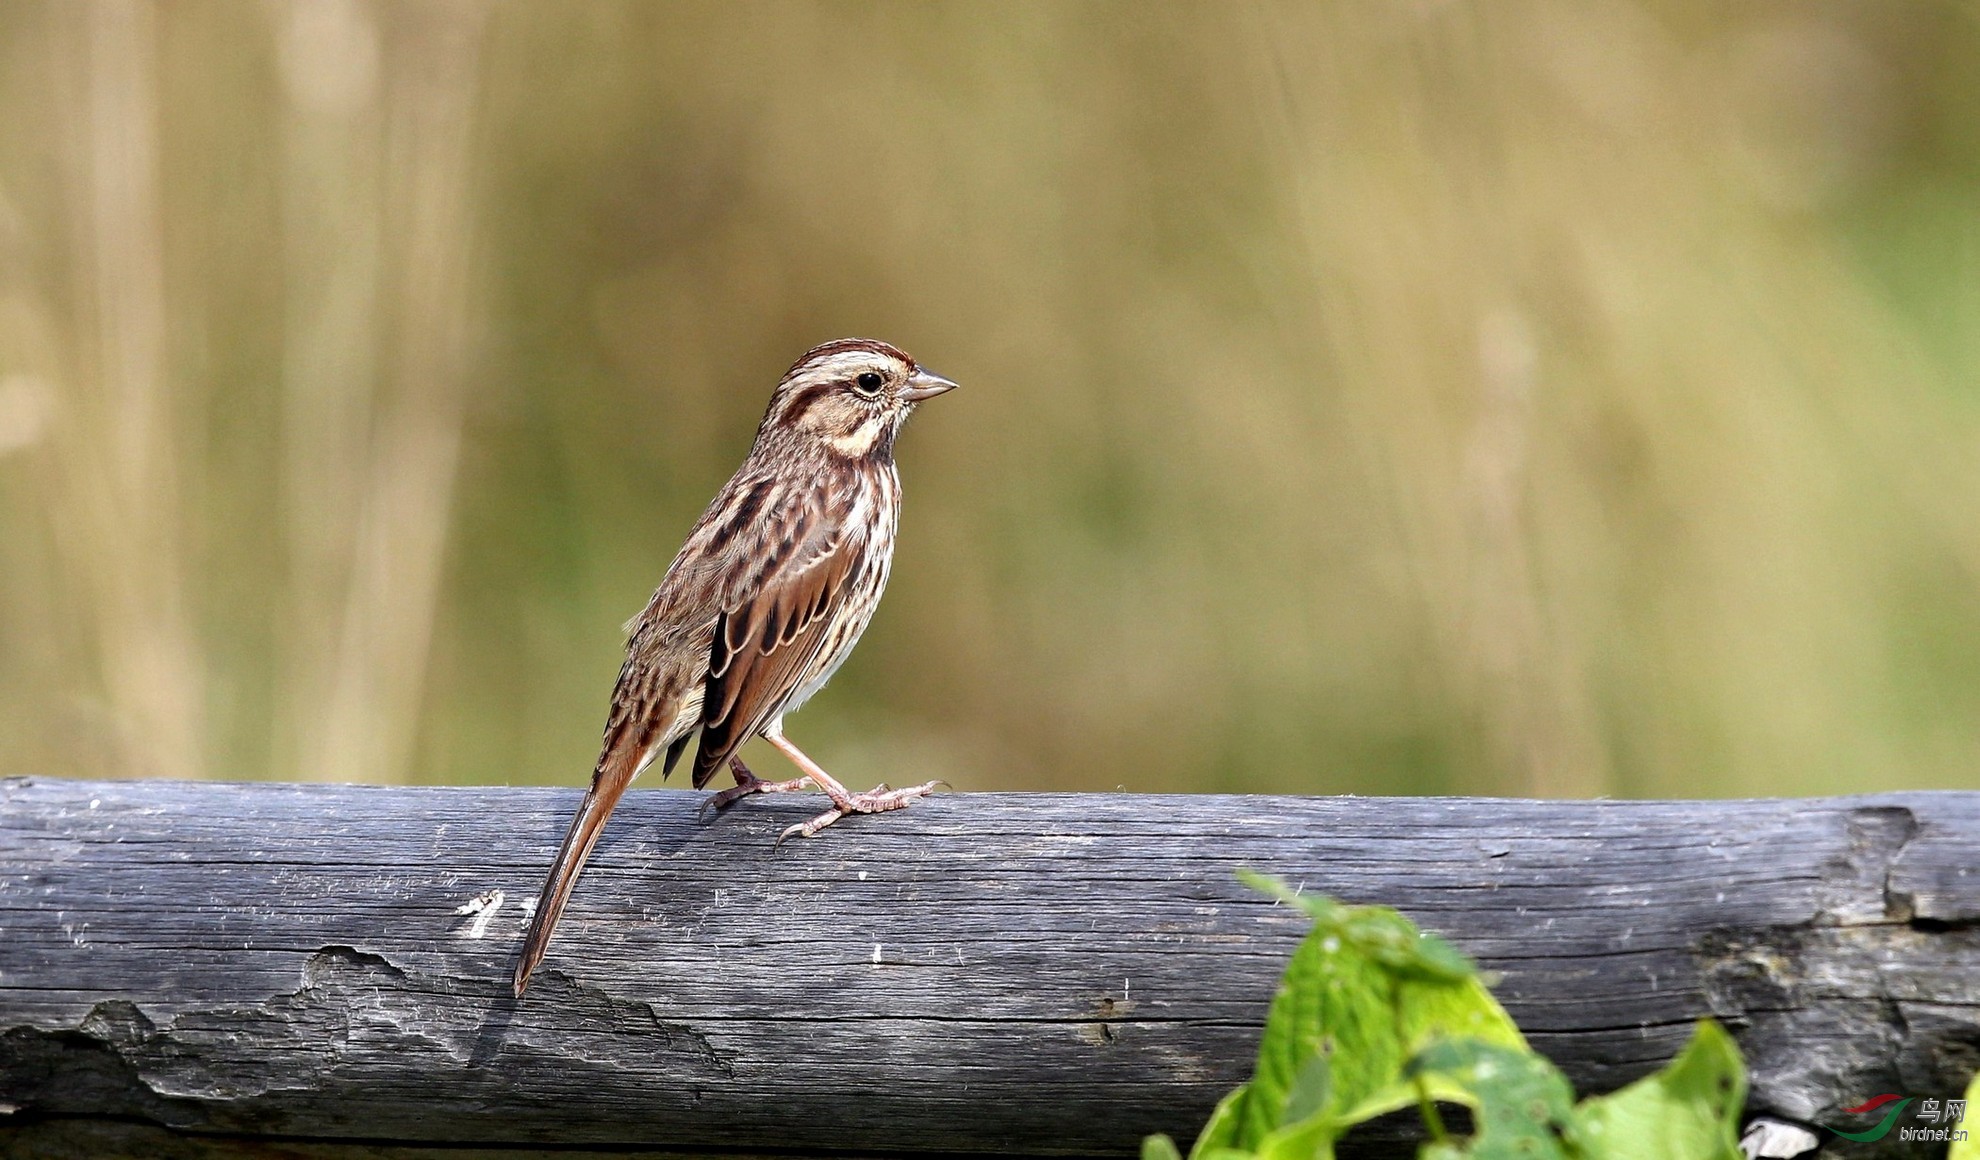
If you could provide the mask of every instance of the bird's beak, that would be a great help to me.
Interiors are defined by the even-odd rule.
[[[919,402],[957,388],[958,384],[925,369],[918,368],[910,379],[908,388],[902,392],[902,397],[912,402]]]

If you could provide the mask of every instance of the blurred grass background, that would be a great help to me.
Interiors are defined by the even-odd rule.
[[[0,773],[575,784],[588,775],[623,636],[695,516],[743,455],[774,379],[809,344],[848,334],[893,340],[967,388],[926,408],[902,442],[908,501],[893,588],[861,650],[790,732],[852,784],[945,777],[960,787],[1655,796],[1802,794],[1976,784],[1980,714],[1980,8],[1968,2],[1037,4],[0,2],[0,527]]]

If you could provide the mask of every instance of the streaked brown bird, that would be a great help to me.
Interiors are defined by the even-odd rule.
[[[618,678],[594,775],[550,872],[513,978],[519,998],[544,954],[570,893],[613,808],[637,774],[663,753],[665,777],[698,734],[691,781],[698,790],[726,763],[737,783],[709,800],[718,809],[751,794],[794,791],[809,781],[828,795],[833,808],[780,834],[810,837],[845,815],[901,809],[940,783],[852,794],[783,736],[783,720],[819,690],[845,660],[873,615],[889,575],[901,498],[893,447],[915,405],[956,387],[886,342],[846,338],[811,349],[781,378],[745,461],[701,516],[644,610],[628,626],[627,656]],[[777,783],[759,780],[736,756],[740,746],[757,735],[766,738],[804,772],[802,777]]]

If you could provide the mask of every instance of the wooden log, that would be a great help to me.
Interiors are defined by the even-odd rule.
[[[1233,879],[1246,866],[1349,900],[1394,905],[1480,959],[1512,1015],[1585,1092],[1611,1089],[1662,1065],[1706,1014],[1728,1023],[1754,1069],[1752,1111],[1855,1128],[1840,1110],[1881,1092],[1957,1097],[1980,1057],[1980,793],[1918,793],[1802,801],[1665,802],[951,793],[774,849],[771,838],[817,802],[758,798],[709,821],[687,790],[634,791],[613,819],[526,1000],[507,992],[523,919],[576,799],[574,790],[16,780],[0,781],[0,1106],[0,1141],[170,1139],[203,1155],[278,1136],[301,1154],[425,1155],[424,1144],[549,1149],[809,1149],[823,1152],[1126,1156],[1153,1130],[1190,1138],[1219,1096],[1247,1076],[1269,998],[1305,923]]]

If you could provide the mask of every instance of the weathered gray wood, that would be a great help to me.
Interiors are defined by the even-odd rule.
[[[1633,802],[995,794],[945,795],[775,850],[770,839],[815,802],[759,799],[705,822],[690,791],[635,791],[615,816],[526,1001],[505,991],[523,917],[577,796],[569,790],[12,781],[0,782],[0,1099],[46,1141],[113,1128],[46,1124],[50,1114],[198,1132],[400,1148],[422,1143],[1118,1156],[1151,1130],[1191,1136],[1214,1101],[1247,1073],[1268,1000],[1303,923],[1233,880],[1244,865],[1347,899],[1392,904],[1450,937],[1500,976],[1496,990],[1536,1043],[1588,1091],[1618,1086],[1667,1060],[1704,1014],[1727,1020],[1755,1068],[1753,1109],[1850,1126],[1837,1110],[1880,1092],[1956,1096],[1980,1060],[1980,794],[1924,793],[1809,801]],[[479,938],[457,907],[493,888],[507,897]]]

